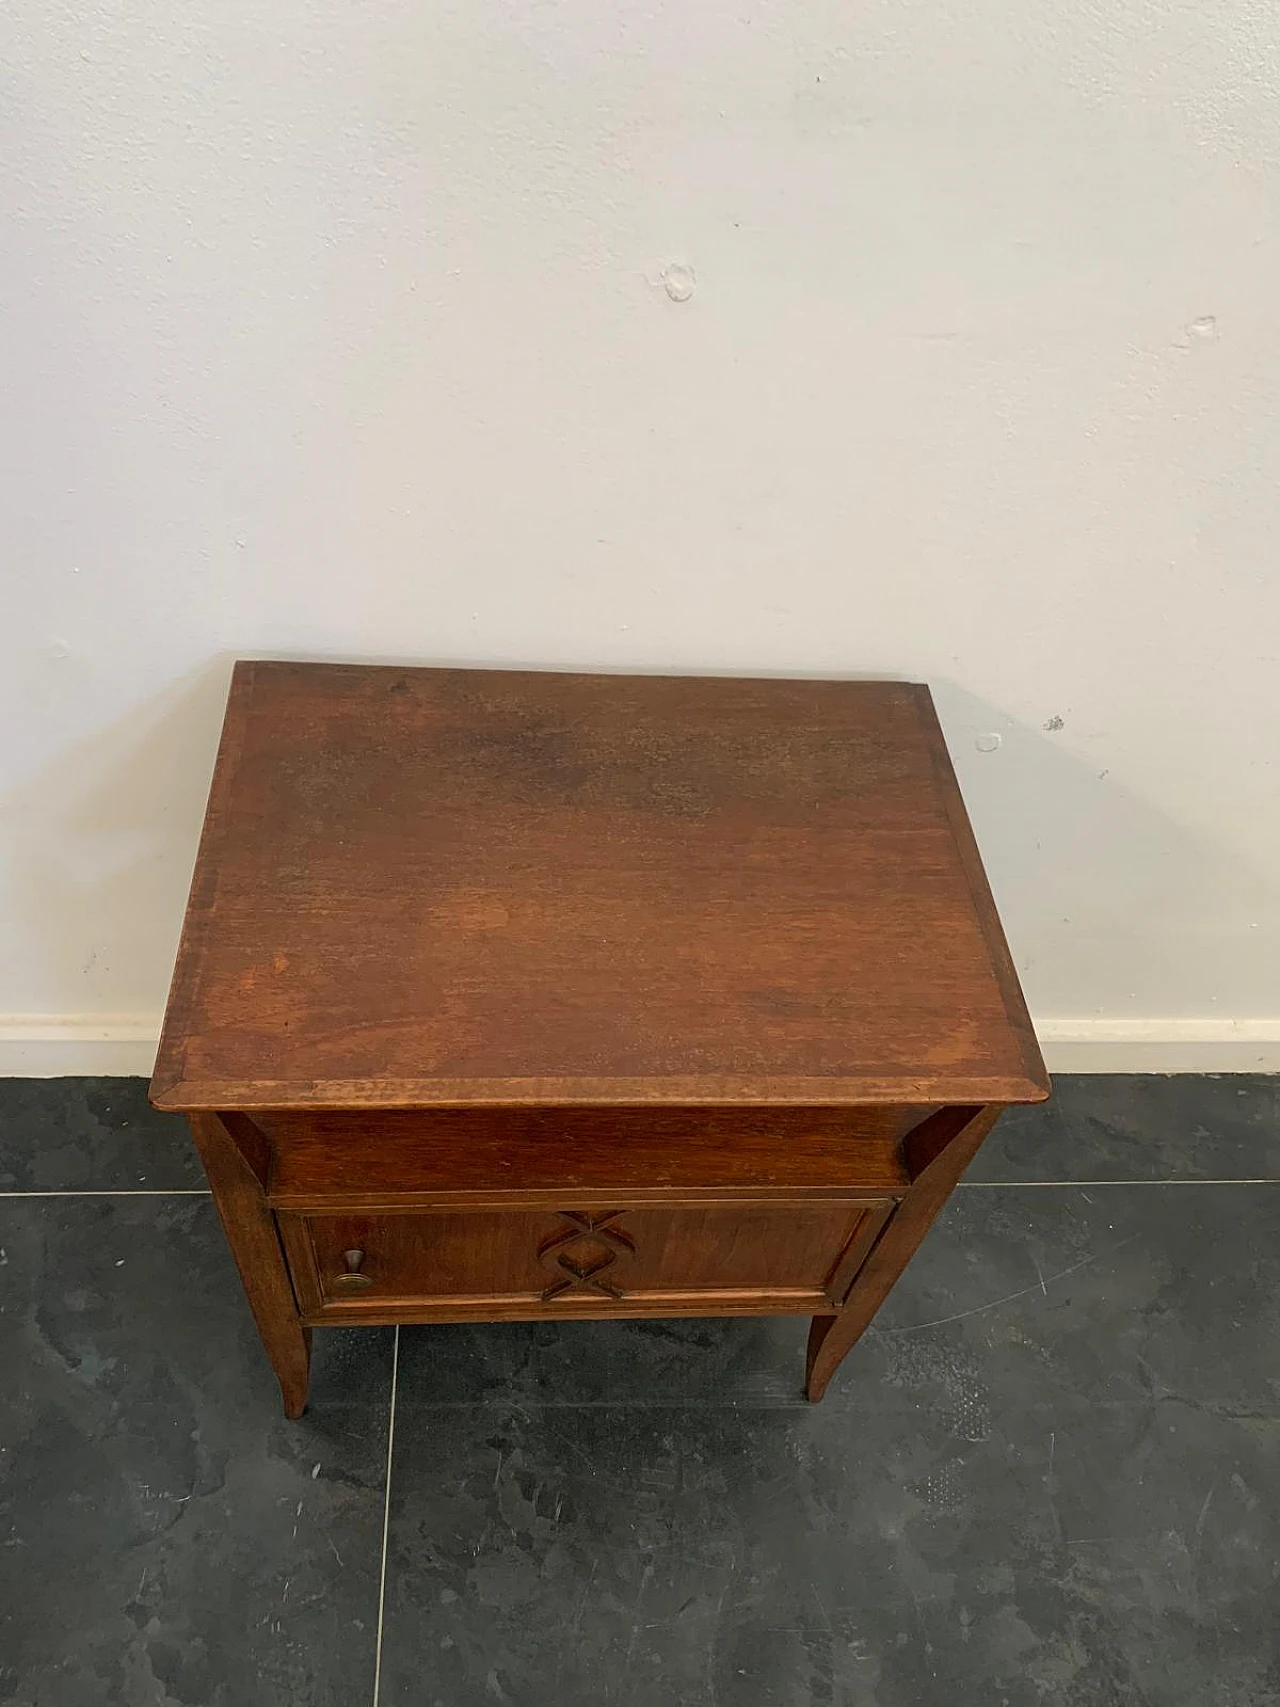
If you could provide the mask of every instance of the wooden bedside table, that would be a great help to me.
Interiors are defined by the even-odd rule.
[[[312,1326],[531,1318],[796,1313],[812,1316],[805,1391],[815,1400],[889,1291],[1004,1105],[1044,1100],[1049,1087],[927,688],[899,683],[638,677],[244,662],[236,667],[152,1089],[155,1106],[188,1113],[228,1239],[291,1417],[305,1408]]]

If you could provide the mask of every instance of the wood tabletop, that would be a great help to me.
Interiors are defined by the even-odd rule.
[[[927,687],[891,682],[626,676],[253,662],[236,665],[151,1094],[160,1107],[176,1109],[672,1103],[972,1103],[1041,1101],[1048,1084]]]

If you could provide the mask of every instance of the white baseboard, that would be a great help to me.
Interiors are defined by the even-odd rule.
[[[1280,1018],[1235,1020],[1219,1018],[1110,1018],[1099,1016],[1037,1020],[1036,1029],[1051,1073],[1093,1072],[1178,1073],[1280,1072]],[[151,1075],[160,1027],[160,1014],[0,1014],[0,1076]]]
[[[67,1076],[151,1076],[161,1025],[160,1014],[100,1014],[0,1014],[0,1076],[50,1077]]]
[[[1280,1072],[1280,1018],[1231,1019],[1218,1017],[1172,1018],[1111,1018],[1100,1016],[1036,1020],[1037,1035],[1050,1073],[1193,1073]]]

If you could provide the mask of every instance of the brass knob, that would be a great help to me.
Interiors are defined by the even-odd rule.
[[[372,1285],[372,1279],[361,1271],[365,1256],[365,1251],[356,1248],[346,1250],[343,1254],[345,1266],[344,1271],[334,1276],[331,1284],[335,1291],[349,1293],[365,1290]]]

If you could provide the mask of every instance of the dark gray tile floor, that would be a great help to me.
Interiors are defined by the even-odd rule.
[[[1280,1701],[1280,1142],[1274,1079],[1061,1078],[1051,1109],[1016,1114],[998,1131],[883,1313],[815,1408],[797,1397],[804,1325],[789,1320],[470,1327],[319,1334],[312,1406],[301,1424],[286,1424],[180,1124],[151,1113],[133,1081],[0,1081],[0,1701],[24,1707],[277,1707],[277,1703],[452,1707],[497,1703],[1021,1707],[1025,1704],[1272,1707]]]

